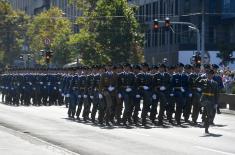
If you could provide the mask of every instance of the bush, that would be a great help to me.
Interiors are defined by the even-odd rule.
[[[235,86],[233,86],[232,89],[232,94],[235,94]]]

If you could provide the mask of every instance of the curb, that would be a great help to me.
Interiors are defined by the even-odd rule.
[[[221,113],[226,114],[228,114],[235,115],[235,111],[234,110],[224,109],[220,109]]]

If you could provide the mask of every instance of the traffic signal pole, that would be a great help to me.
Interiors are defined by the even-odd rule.
[[[187,22],[170,22],[171,24],[180,25],[186,25],[190,28],[195,30],[197,33],[197,52],[200,53],[201,49],[201,36],[200,31],[195,24]],[[158,21],[158,23],[165,24],[165,21]],[[202,56],[204,54],[202,50]],[[202,62],[204,60],[202,57]],[[171,29],[173,32],[173,33],[175,32]]]

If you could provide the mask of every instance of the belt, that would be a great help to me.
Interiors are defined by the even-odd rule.
[[[174,89],[181,90],[182,87],[174,87]]]
[[[203,95],[208,96],[215,96],[215,94],[209,93],[202,93]]]

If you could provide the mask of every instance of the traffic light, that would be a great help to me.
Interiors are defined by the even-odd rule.
[[[167,16],[165,19],[165,26],[168,30],[169,29],[171,25],[170,20],[169,16],[168,18]]]
[[[196,55],[195,58],[195,64],[201,64],[201,56],[200,55]]]
[[[158,31],[159,27],[160,28],[158,19],[154,19],[153,28],[153,29],[155,32]]]
[[[47,64],[49,64],[52,56],[52,53],[50,51],[46,51],[45,58]]]

